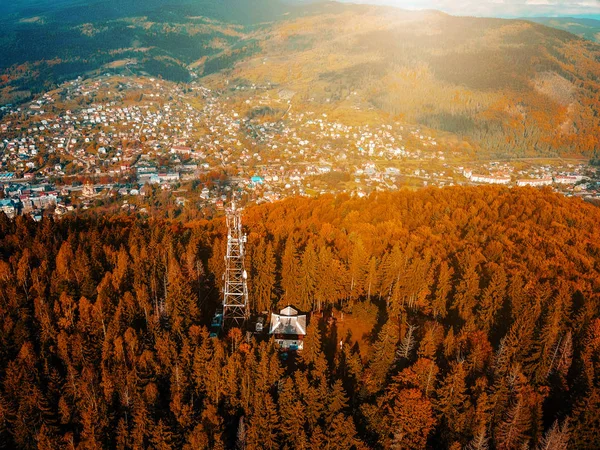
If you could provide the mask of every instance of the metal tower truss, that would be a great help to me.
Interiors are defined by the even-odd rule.
[[[223,308],[223,326],[242,326],[248,317],[248,299],[247,276],[244,263],[245,251],[245,245],[247,241],[246,235],[242,231],[241,210],[236,209],[235,203],[227,211],[227,224],[228,228],[227,251],[225,258],[226,269],[224,275]]]

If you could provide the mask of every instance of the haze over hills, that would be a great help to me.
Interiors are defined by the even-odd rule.
[[[562,18],[557,18],[541,17],[539,18],[526,18],[528,20],[548,26],[564,30],[577,35],[583,38],[596,42],[600,42],[600,20],[587,18],[572,18],[568,17]]]
[[[389,7],[329,3],[280,2],[275,0],[210,2],[180,1],[167,6],[156,2],[119,2],[115,0],[88,5],[69,0],[49,9],[45,3],[13,13],[13,22],[0,41],[2,77],[0,83],[5,103],[51,88],[56,83],[86,73],[120,72],[126,74],[148,74],[183,83],[200,76],[212,87],[221,87],[229,78],[264,83],[293,92],[296,109],[309,102],[345,112],[354,111],[359,121],[362,113],[371,110],[467,139],[477,153],[506,156],[545,155],[575,155],[594,156],[598,144],[597,121],[599,98],[600,47],[569,33],[526,21],[456,17],[433,11],[411,12]]]
[[[575,17],[600,19],[600,4],[595,0],[582,1],[578,0],[551,0],[547,1],[523,0],[455,0],[451,1],[445,0],[338,0],[342,2],[393,6],[411,10],[439,10],[453,15],[462,16],[508,18],[531,17]]]

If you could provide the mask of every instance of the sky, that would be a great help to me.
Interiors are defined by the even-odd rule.
[[[386,4],[408,9],[437,9],[455,15],[498,17],[586,17],[600,19],[600,0],[342,0],[347,2],[360,3]]]

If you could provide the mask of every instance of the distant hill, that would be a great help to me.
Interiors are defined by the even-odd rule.
[[[188,66],[216,58],[208,67],[212,71],[228,67],[236,60],[256,51],[256,43],[248,37],[248,32],[263,24],[311,11],[308,2],[293,0],[221,0],[217,2],[210,0],[116,0],[95,1],[73,0],[17,0],[9,4],[4,2],[0,6],[0,25],[3,31],[0,38],[0,104],[21,99],[43,91],[61,81],[71,79],[85,73],[121,68],[124,73],[139,72],[162,77],[174,81],[188,81],[193,76]]]
[[[545,17],[541,18],[531,18],[525,19],[538,23],[566,31],[595,42],[600,42],[600,20],[580,18],[552,18]]]
[[[250,2],[245,0],[104,0],[17,0],[0,6],[0,11],[12,15],[4,18],[9,22],[15,19],[27,19],[28,17],[43,16],[46,20],[64,23],[73,23],[98,22],[148,14],[164,13],[163,19],[174,17],[182,18],[186,15],[200,15],[211,18],[231,22],[236,22],[249,24],[271,20],[288,11],[292,5],[309,3],[297,0],[254,0]]]
[[[296,99],[353,109],[362,100],[369,106],[397,117],[469,139],[480,154],[514,156],[537,155],[592,155],[600,145],[598,138],[600,98],[600,46],[563,31],[526,21],[456,17],[437,12],[410,12],[388,7],[352,5],[342,8],[335,4],[323,5],[321,13],[276,23],[269,29],[253,36],[260,44],[261,52],[237,64],[228,77],[283,85],[298,93]]]
[[[110,0],[94,3],[66,0],[54,4],[41,0],[3,16],[4,31],[0,38],[0,103],[22,100],[78,75],[100,73],[146,74],[184,83],[199,76],[214,87],[223,87],[226,78],[266,83],[295,93],[293,101],[296,108],[319,105],[360,117],[362,111],[373,110],[467,140],[477,154],[489,156],[574,155],[595,156],[600,146],[600,46],[568,32],[529,21],[456,17],[434,11],[412,12],[389,7],[319,2],[260,0],[249,2],[245,0],[178,0],[168,4],[158,0]]]

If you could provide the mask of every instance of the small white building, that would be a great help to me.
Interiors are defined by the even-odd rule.
[[[176,182],[180,180],[180,174],[177,172],[172,172],[168,173],[159,173],[158,176],[160,182]]]
[[[270,320],[270,329],[269,334],[274,336],[276,343],[284,350],[292,350],[294,351],[303,349],[303,340],[306,333],[307,318],[306,314],[301,314],[293,306],[288,306],[281,310],[279,314],[272,313]]]
[[[540,178],[538,179],[522,179],[517,181],[517,185],[521,187],[526,186],[530,186],[537,187],[551,185],[553,182],[552,178]]]
[[[497,184],[501,184],[506,185],[510,183],[511,179],[509,176],[499,175],[487,175],[471,174],[470,179],[473,182],[478,183]]]
[[[181,154],[186,155],[191,155],[192,151],[192,148],[190,147],[180,145],[176,145],[171,147],[171,153]]]
[[[582,177],[580,176],[574,176],[565,175],[561,176],[556,176],[553,181],[557,184],[575,184],[580,181],[581,181]]]

